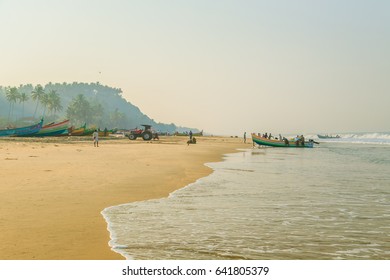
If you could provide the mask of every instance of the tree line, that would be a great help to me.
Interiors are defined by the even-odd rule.
[[[157,130],[162,132],[189,131],[198,131],[194,128],[178,127],[174,123],[168,124],[157,122],[141,112],[139,108],[135,106],[122,97],[122,90],[119,88],[114,88],[96,83],[50,83],[43,86],[39,85],[34,86],[30,84],[25,85],[4,87],[0,86],[0,127],[10,124],[17,125],[23,125],[23,120],[32,121],[36,121],[44,116],[45,123],[57,121],[65,118],[70,120],[72,125],[77,126],[85,125],[111,129],[111,128],[126,129],[133,128],[142,124],[150,124]]]
[[[62,110],[63,108],[61,104],[61,100],[59,95],[55,90],[51,90],[46,93],[41,85],[37,85],[34,89],[30,94],[30,95],[25,92],[21,92],[17,87],[5,87],[5,96],[9,103],[9,110],[8,117],[7,121],[10,122],[14,109],[16,103],[22,103],[22,118],[24,118],[24,106],[25,102],[31,98],[36,104],[35,112],[33,117],[35,118],[39,103],[43,106],[44,110],[43,116],[48,108],[51,115],[55,114],[57,112]]]
[[[42,85],[37,85],[29,94],[16,87],[5,87],[5,96],[9,104],[9,109],[7,121],[9,123],[11,122],[15,105],[17,103],[21,104],[22,108],[22,120],[24,117],[24,104],[31,98],[35,104],[35,108],[33,116],[33,120],[37,118],[37,113],[40,106],[43,112],[39,117],[43,117],[46,119],[53,120],[57,117],[56,114],[64,109],[59,95],[56,90],[51,89],[46,92]],[[80,125],[84,123],[97,125],[103,123],[104,111],[102,104],[96,101],[89,101],[83,94],[79,94],[72,99],[65,112],[67,118],[71,120],[75,124]],[[124,114],[115,109],[110,115],[111,123],[115,127],[121,120],[125,118]]]

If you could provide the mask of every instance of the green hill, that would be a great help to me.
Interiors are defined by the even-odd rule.
[[[47,98],[42,98],[38,101],[32,99],[32,92],[37,91],[37,87],[30,84],[22,85],[18,87],[0,86],[0,127],[5,127],[8,123],[17,124],[26,119],[30,121],[38,119],[44,115],[45,122],[57,121],[69,118],[72,125],[79,126],[85,123],[89,126],[112,129],[112,128],[127,129],[138,127],[142,124],[150,124],[156,130],[170,133],[188,131],[198,132],[199,130],[195,128],[179,127],[173,123],[169,124],[159,123],[142,113],[140,109],[122,97],[122,90],[97,83],[80,83],[74,82],[70,84],[66,83],[50,83],[41,86]],[[52,93],[58,99],[54,105],[48,101],[48,96]],[[7,95],[12,87],[17,96],[13,98]],[[22,93],[24,93],[24,98],[20,98]]]

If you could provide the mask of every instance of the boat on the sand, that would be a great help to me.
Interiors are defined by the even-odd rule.
[[[28,126],[16,128],[9,128],[0,130],[0,137],[9,136],[22,136],[37,133],[42,127],[43,121],[43,117],[39,123]]]
[[[64,120],[64,121],[56,123],[52,123],[42,126],[41,130],[32,136],[42,137],[47,136],[57,136],[66,135],[68,134],[69,120]]]

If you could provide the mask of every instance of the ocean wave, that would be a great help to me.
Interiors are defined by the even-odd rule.
[[[311,134],[304,136],[308,139],[314,139],[318,140],[322,142],[348,143],[369,144],[379,144],[390,145],[390,132],[370,132],[368,133],[334,133],[331,135],[339,135],[340,137],[341,138],[337,138],[319,139],[319,138],[317,134]]]

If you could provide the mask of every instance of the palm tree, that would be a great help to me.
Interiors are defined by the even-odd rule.
[[[33,100],[37,102],[34,114],[34,118],[35,118],[38,106],[41,101],[42,98],[45,94],[45,92],[42,86],[38,84],[31,93],[32,97]]]
[[[24,92],[22,93],[20,93],[19,99],[19,103],[22,103],[22,118],[24,118],[24,104],[29,98],[29,96]]]
[[[102,126],[103,122],[104,110],[103,106],[97,100],[93,100],[90,105],[91,109],[92,120],[96,125],[97,123],[98,127]]]
[[[46,93],[44,93],[40,96],[39,101],[43,106],[43,117],[45,117],[46,110],[48,106],[50,101],[49,99],[49,95]]]
[[[55,90],[50,90],[47,96],[48,100],[48,107],[52,115],[56,113],[57,111],[61,111],[63,108],[63,106],[61,104],[61,100],[59,94],[57,94]]]
[[[14,105],[19,98],[20,94],[17,88],[15,87],[9,87],[7,88],[6,89],[6,97],[8,101],[10,104],[10,106],[8,118],[8,122],[10,121],[10,117],[12,117],[12,114]]]
[[[119,111],[117,107],[111,114],[110,116],[111,126],[119,128],[120,122],[124,120],[125,118],[125,114]]]
[[[73,124],[74,123],[84,123],[89,122],[91,114],[91,106],[87,99],[81,94],[80,94],[71,100],[71,102],[67,109],[67,118],[71,119]]]

